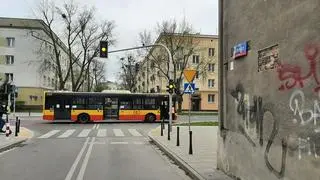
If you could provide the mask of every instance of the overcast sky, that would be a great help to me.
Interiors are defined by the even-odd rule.
[[[145,29],[154,31],[157,22],[165,20],[175,19],[179,21],[185,17],[188,22],[191,23],[195,30],[203,34],[218,34],[218,0],[73,0],[82,5],[94,5],[97,10],[97,17],[115,21],[116,26],[115,33],[118,41],[115,47],[112,47],[108,50],[112,50],[126,48],[138,45],[138,34]],[[1,0],[0,7],[0,17],[36,18],[34,13],[35,7],[40,0]],[[116,75],[119,70],[119,58],[123,56],[123,53],[118,53],[116,54],[110,54],[107,64],[106,75],[108,80],[116,81]],[[59,3],[63,2],[63,0],[55,0]]]

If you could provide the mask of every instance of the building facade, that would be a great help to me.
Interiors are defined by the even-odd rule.
[[[54,61],[49,59],[50,55],[52,56],[53,47],[50,44],[36,38],[36,37],[40,37],[50,42],[50,39],[48,35],[48,28],[42,20],[34,19],[1,18],[0,19],[0,76],[3,78],[8,78],[18,89],[18,93],[17,104],[24,105],[33,108],[39,109],[43,102],[43,92],[46,90],[52,90],[57,88],[57,77],[55,72],[56,68]],[[59,42],[62,62],[62,67],[67,67],[67,54],[66,48],[62,42]],[[70,89],[70,83],[67,83],[65,88]]]
[[[320,179],[320,173],[319,169],[320,161],[319,115],[320,109],[319,101],[320,79],[319,69],[320,53],[320,18],[319,14],[320,0],[296,0],[286,1],[270,0],[266,1],[256,0],[248,0],[234,1],[220,0],[220,41],[221,56],[220,63],[221,83],[221,108],[219,113],[220,121],[220,132],[218,138],[218,168],[236,179],[255,180],[287,180]]]
[[[176,82],[180,82],[179,88],[181,92],[183,92],[184,84],[188,81],[184,78],[183,71],[185,69],[193,69],[197,71],[194,81],[196,87],[195,92],[191,97],[187,94],[183,94],[182,110],[189,110],[190,106],[192,111],[218,111],[218,37],[214,35],[209,35],[191,34],[182,36],[179,34],[174,34],[174,42],[178,43],[184,41],[184,42],[176,46],[181,49],[181,52],[177,51],[173,60],[175,64],[175,74]],[[137,77],[136,75],[137,81],[136,88],[138,92],[150,92],[148,93],[157,92],[166,93],[166,87],[168,84],[168,79],[163,72],[167,72],[167,63],[168,59],[165,52],[162,47],[153,47],[143,61],[139,63],[139,71]],[[155,43],[159,43],[166,44],[165,35],[160,35]],[[160,56],[164,56],[164,59],[156,59]],[[175,40],[180,38],[184,39],[186,40]],[[159,61],[163,61],[165,63],[159,63]]]

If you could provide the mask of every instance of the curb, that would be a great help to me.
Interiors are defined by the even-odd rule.
[[[151,140],[153,142],[167,155],[173,160],[193,179],[198,180],[205,180],[205,178],[203,177],[195,170],[188,164],[182,159],[169,149],[164,145],[156,140],[151,134],[151,130],[148,134],[148,136]]]
[[[20,138],[20,140],[17,140],[14,142],[6,144],[7,145],[0,146],[0,153],[8,150],[18,146],[22,143],[26,141],[27,141],[28,138]]]

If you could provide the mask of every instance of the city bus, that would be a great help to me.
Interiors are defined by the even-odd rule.
[[[155,93],[130,93],[108,92],[76,92],[54,91],[47,91],[44,93],[43,114],[43,120],[54,121],[68,121],[81,123],[111,121],[130,121],[153,122],[160,121],[161,118],[169,119],[168,107],[169,97],[167,94]],[[172,119],[176,121],[176,114],[175,111],[172,115]]]

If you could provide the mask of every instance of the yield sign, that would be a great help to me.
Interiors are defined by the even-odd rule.
[[[196,70],[184,70],[184,72],[183,72],[185,77],[188,82],[192,82],[194,78],[194,77],[196,74]]]

